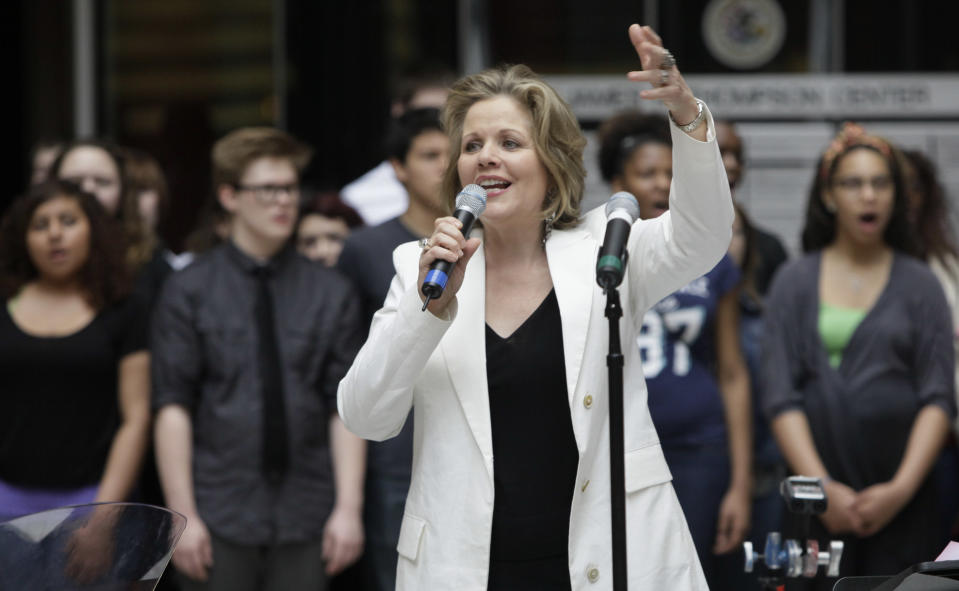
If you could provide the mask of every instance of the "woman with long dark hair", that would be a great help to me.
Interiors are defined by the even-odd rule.
[[[128,295],[130,286],[119,227],[95,197],[71,183],[53,180],[33,187],[30,193],[13,204],[0,229],[0,295],[5,303],[0,314],[0,469],[0,519],[70,504],[126,500],[132,491],[148,439],[149,413],[149,357],[146,351],[145,311]]]
[[[959,251],[952,225],[953,219],[949,205],[949,201],[934,164],[924,153],[918,150],[903,150],[903,171],[909,197],[910,215],[918,240],[918,255],[928,263],[930,268],[939,280],[951,310],[956,348],[959,352]],[[943,519],[943,530],[954,537],[959,535],[959,446],[956,439],[959,434],[959,420],[953,422],[953,432],[950,436],[935,469]],[[959,398],[959,367],[956,375],[957,393]]]
[[[899,163],[889,142],[868,134],[858,126],[847,124],[821,157],[809,199],[802,239],[806,256],[785,266],[775,278],[767,304],[762,366],[764,407],[781,450],[793,473],[823,478],[829,502],[827,511],[813,525],[813,538],[845,540],[841,575],[875,575],[895,573],[916,562],[933,559],[941,543],[937,534],[935,491],[927,477],[941,447],[955,409],[951,317],[938,280],[922,262],[911,257],[916,251],[908,216],[908,203]],[[831,581],[816,581],[818,588],[831,589]]]

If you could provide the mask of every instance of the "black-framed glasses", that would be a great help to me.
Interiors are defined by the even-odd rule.
[[[237,191],[251,192],[258,202],[264,205],[274,204],[279,201],[280,194],[285,194],[293,201],[298,201],[300,194],[300,188],[298,184],[294,183],[288,184],[240,184],[234,185]]]

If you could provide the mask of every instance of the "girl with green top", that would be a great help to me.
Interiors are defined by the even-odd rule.
[[[802,243],[807,256],[784,267],[775,279],[768,299],[761,373],[764,409],[792,473],[824,478],[829,508],[813,526],[813,538],[845,540],[846,548],[841,565],[841,576],[893,574],[916,562],[934,559],[943,542],[937,534],[936,490],[927,479],[956,411],[951,315],[941,288],[925,264],[915,258],[901,173],[890,144],[848,123],[822,156],[810,196]],[[831,589],[834,581],[808,580],[792,582],[788,588]],[[800,532],[785,532],[791,538]]]

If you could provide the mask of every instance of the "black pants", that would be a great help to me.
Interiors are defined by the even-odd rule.
[[[313,542],[270,546],[247,546],[235,544],[211,534],[214,566],[209,571],[209,579],[205,582],[194,581],[183,575],[179,576],[180,586],[183,591],[287,591],[292,590],[325,591],[327,582],[322,559],[322,542],[318,540]]]

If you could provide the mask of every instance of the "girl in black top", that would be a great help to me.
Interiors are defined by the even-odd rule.
[[[0,476],[0,519],[69,504],[124,500],[130,493],[147,444],[149,424],[149,358],[145,348],[145,311],[126,295],[130,289],[118,229],[95,197],[64,181],[49,181],[37,186],[12,206],[0,229],[0,294],[5,304],[0,312]]]

